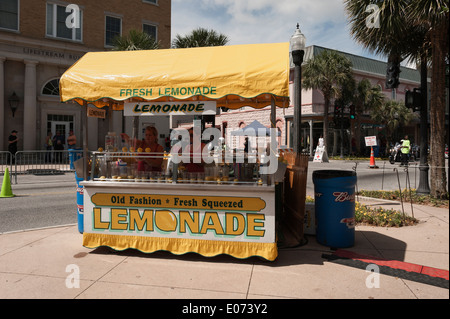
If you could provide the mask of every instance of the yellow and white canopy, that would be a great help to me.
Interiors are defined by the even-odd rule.
[[[277,106],[289,107],[289,43],[279,43],[277,44],[259,44],[177,49],[126,51],[92,52],[87,53],[62,75],[60,82],[60,96],[62,102],[75,101],[81,105],[85,101],[100,107],[108,105],[119,111],[125,102],[194,100],[217,101],[217,107],[224,107],[235,109],[245,106],[260,108],[267,106],[273,97]]]

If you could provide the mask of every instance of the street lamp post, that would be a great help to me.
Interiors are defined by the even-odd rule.
[[[12,116],[14,117],[16,110],[17,110],[20,99],[19,98],[14,91],[13,94],[9,97],[8,101],[12,112]]]
[[[295,67],[294,72],[294,106],[293,145],[294,152],[298,154],[301,153],[301,65],[303,61],[304,54],[305,48],[305,36],[301,32],[299,28],[299,24],[297,22],[297,27],[295,33],[291,38],[290,42],[292,57],[293,62]]]
[[[426,63],[422,63],[421,72],[421,87],[420,122],[420,163],[419,168],[420,172],[419,179],[419,185],[416,191],[419,194],[425,195],[430,194],[429,182],[428,175],[429,171],[428,158],[428,114],[427,91],[427,68]]]

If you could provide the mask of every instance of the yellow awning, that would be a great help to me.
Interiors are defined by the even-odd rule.
[[[279,43],[277,44],[260,44],[178,49],[126,51],[92,52],[87,53],[61,76],[60,83],[60,96],[62,102],[75,101],[80,104],[86,101],[99,107],[109,105],[116,109],[122,109],[124,101],[212,100],[217,101],[217,107],[239,108],[245,106],[260,108],[267,106],[273,97],[278,107],[289,107],[289,43]]]

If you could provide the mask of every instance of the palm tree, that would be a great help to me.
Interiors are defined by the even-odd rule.
[[[445,76],[446,60],[449,61],[449,44],[448,40],[449,18],[449,4],[448,0],[418,0],[411,3],[411,9],[408,16],[418,24],[422,23],[429,25],[428,34],[431,44],[432,60],[431,83],[430,124],[430,134],[431,138],[430,149],[430,160],[431,164],[430,177],[430,183],[431,195],[438,198],[449,198],[446,189],[445,160],[444,154],[445,146],[445,115],[446,101]]]
[[[384,123],[386,130],[387,145],[390,145],[390,142],[394,141],[394,137],[393,135],[396,130],[400,126],[408,125],[415,116],[415,114],[401,102],[393,100],[389,100],[377,105],[372,109],[371,113],[371,117],[375,122],[380,123]]]
[[[142,50],[150,50],[159,49],[159,42],[155,41],[155,39],[144,32],[132,29],[130,30],[128,35],[121,36],[117,36],[113,39],[113,43],[114,47],[113,50],[119,51]]]
[[[331,100],[341,97],[342,93],[342,87],[352,79],[352,65],[349,59],[336,51],[332,50],[323,50],[320,54],[309,60],[303,68],[303,87],[306,89],[316,89],[320,91],[324,98],[324,111],[323,132],[324,144],[327,151],[328,147],[328,122],[329,109]]]
[[[378,86],[372,86],[369,80],[364,78],[357,83],[353,96],[353,104],[355,105],[356,121],[357,122],[356,129],[354,132],[355,138],[357,142],[356,146],[357,150],[357,153],[360,153],[360,136],[361,118],[364,112],[380,107],[381,104],[384,103],[385,97],[381,90]]]
[[[370,51],[388,56],[390,61],[394,60],[398,62],[405,58],[416,61],[420,59],[422,96],[423,100],[427,102],[426,93],[426,65],[430,61],[428,53],[432,52],[432,74],[430,115],[431,141],[431,158],[432,162],[431,169],[431,195],[438,197],[447,196],[444,164],[445,108],[445,60],[448,56],[448,32],[449,10],[448,0],[387,0],[376,2],[380,11],[379,18],[379,27],[373,28],[368,27],[365,20],[367,18],[366,9],[371,2],[370,0],[346,0],[344,1],[351,25],[351,32],[355,39]],[[425,158],[421,156],[421,165]],[[425,154],[424,149],[421,154]]]
[[[193,30],[190,34],[183,36],[177,34],[175,38],[172,43],[172,48],[186,48],[199,47],[220,46],[224,46],[229,42],[229,38],[225,34],[220,34],[213,30],[208,30],[204,28],[198,28]]]
[[[113,40],[114,49],[112,50],[119,51],[147,50],[154,50],[159,49],[159,42],[155,41],[156,40],[145,32],[133,29],[130,30],[128,35],[120,36],[116,36]],[[133,115],[133,126],[132,135],[133,139],[137,137],[138,127],[138,117]]]

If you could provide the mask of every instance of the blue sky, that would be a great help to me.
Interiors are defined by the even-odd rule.
[[[194,29],[200,27],[211,29],[228,36],[230,40],[229,45],[263,43],[288,42],[295,30],[296,24],[300,23],[300,29],[306,38],[306,45],[316,45],[354,54],[385,61],[385,57],[372,55],[351,37],[343,2],[343,0],[211,0],[172,0],[172,40],[177,34],[186,35]]]

